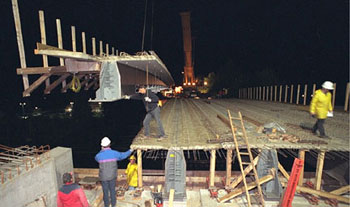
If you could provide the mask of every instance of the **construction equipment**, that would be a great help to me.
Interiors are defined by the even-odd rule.
[[[256,185],[258,190],[257,195],[261,205],[264,206],[264,199],[262,194],[262,190],[260,184],[258,175],[254,164],[253,163],[253,157],[248,140],[242,116],[240,112],[238,112],[238,118],[232,117],[231,114],[230,110],[228,110],[228,114],[232,133],[236,151],[237,157],[242,175],[244,185],[244,189],[245,191],[248,204],[248,207],[251,207],[251,200],[245,175],[244,171],[245,167],[243,165],[247,166],[250,165],[252,166],[254,176]],[[237,120],[240,121],[242,133],[242,138],[244,142],[246,149],[245,151],[241,151],[244,149],[240,149],[237,139],[237,130],[234,128],[238,128],[233,125],[233,120]],[[243,162],[242,160],[242,156],[244,156],[248,157],[249,161],[250,162]]]
[[[190,12],[182,12],[181,14],[180,12],[182,22],[183,34],[183,40],[185,57],[184,76],[183,85],[186,87],[191,87],[195,86],[195,82],[193,69],[192,54],[192,42],[191,31],[190,16]]]

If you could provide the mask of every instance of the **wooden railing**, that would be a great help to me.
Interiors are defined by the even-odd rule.
[[[299,84],[295,85],[285,85],[263,86],[243,88],[239,89],[238,94],[239,99],[248,99],[266,101],[282,102],[286,103],[295,104],[301,104],[305,105],[310,104],[313,95],[316,89],[316,84],[312,84],[312,91],[308,88],[308,84]],[[345,94],[344,111],[348,111],[349,109],[350,81],[346,85]],[[332,104],[334,108],[336,96],[336,83],[334,83],[334,90],[332,90]],[[296,88],[296,94],[294,89]],[[310,93],[308,96],[308,91]]]

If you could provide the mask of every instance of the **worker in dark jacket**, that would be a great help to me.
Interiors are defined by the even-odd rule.
[[[159,139],[166,138],[166,137],[162,123],[160,119],[160,109],[158,105],[159,99],[156,94],[155,94],[150,90],[146,90],[146,86],[140,86],[138,93],[131,96],[125,96],[126,99],[129,99],[142,100],[144,104],[147,113],[145,117],[143,122],[144,130],[144,138],[148,138],[150,134],[150,122],[153,118],[157,122],[159,134]]]
[[[64,173],[63,176],[63,181],[64,185],[59,189],[57,197],[57,207],[88,207],[89,205],[86,197],[84,192],[80,187],[78,184],[74,183],[73,182],[71,173]]]
[[[110,148],[111,141],[108,137],[104,137],[101,141],[101,146],[102,148],[100,152],[95,156],[95,160],[99,163],[99,178],[101,182],[103,191],[103,198],[105,207],[109,207],[110,202],[112,205],[112,207],[116,207],[116,190],[115,192],[117,173],[117,168],[118,170],[117,161],[125,159],[130,155],[133,150],[131,149],[125,152],[119,152]]]

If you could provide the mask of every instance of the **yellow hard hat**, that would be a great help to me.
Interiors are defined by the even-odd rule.
[[[132,154],[129,158],[129,160],[136,160],[136,157],[133,155]]]

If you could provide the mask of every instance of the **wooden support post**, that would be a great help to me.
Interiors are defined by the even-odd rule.
[[[274,101],[277,102],[277,85],[275,85],[274,91],[275,89],[274,93],[275,91],[274,96]]]
[[[336,91],[336,83],[333,83],[333,88],[334,86],[332,97],[332,104],[333,110],[335,105]]]
[[[300,84],[298,84],[297,87],[297,92],[296,103],[298,106],[299,102],[300,90]]]
[[[264,102],[265,98],[265,86],[263,86],[263,97],[262,99]]]
[[[42,44],[46,45],[46,34],[45,25],[44,12],[41,10],[39,10],[39,20],[40,26],[41,42]],[[47,55],[42,55],[43,61],[43,67],[48,67],[48,59]],[[45,81],[46,88],[48,88],[50,84],[50,80],[48,77]]]
[[[298,184],[299,186],[303,186],[303,182],[304,170],[304,164],[301,168],[301,170]],[[299,159],[305,161],[305,150],[300,149],[299,152]]]
[[[109,56],[109,44],[106,44],[106,56]]]
[[[61,24],[60,19],[56,19],[56,26],[57,34],[58,48],[63,49],[63,41],[62,37]],[[64,59],[62,58],[60,58],[60,66],[64,66]]]
[[[83,53],[86,54],[87,53],[86,48],[86,43],[85,32],[80,33],[82,34],[82,45]]]
[[[274,100],[273,99],[273,86],[270,86],[270,101]]]
[[[283,87],[284,86],[280,85],[279,96],[279,102],[281,102],[282,98],[282,91]]]
[[[26,62],[24,46],[23,38],[22,34],[20,17],[19,13],[19,9],[17,0],[12,0],[12,7],[14,18],[16,33],[18,48],[19,53],[20,61],[21,68],[26,68]],[[29,84],[28,75],[22,75],[24,90],[26,90],[29,88]],[[29,93],[27,96],[28,96],[31,94]]]
[[[350,88],[350,83],[348,82],[346,87],[345,102],[344,107],[344,111],[348,111],[349,107],[349,102]]]
[[[230,185],[231,179],[232,163],[232,149],[227,149],[226,164],[226,181],[225,185],[228,186]]]
[[[307,84],[305,84],[304,89],[304,96],[303,105],[306,105],[307,97]]]
[[[114,56],[115,52],[114,47],[112,47],[112,51],[111,55]]]
[[[214,148],[212,151],[211,149],[210,165],[210,172],[209,183],[209,187],[214,187],[215,181],[214,183],[215,179],[215,173],[216,157],[216,151]]]
[[[269,99],[269,86],[266,86],[266,101],[270,100]]]
[[[138,187],[141,188],[143,187],[143,183],[142,168],[142,152],[139,148],[137,151],[137,157],[138,173]]]
[[[288,85],[286,85],[285,88],[285,92],[284,103],[288,102],[287,101],[288,91]]]
[[[316,172],[315,179],[316,179],[315,183],[316,181],[315,188],[316,190],[320,190],[321,189],[322,177],[323,167],[324,165],[325,151],[320,151],[318,155],[317,161]]]
[[[76,52],[76,33],[75,26],[71,26],[71,30],[72,40],[72,51],[75,52]]]
[[[293,96],[294,86],[292,83],[291,88],[290,101],[291,104],[293,101]]]
[[[96,40],[94,36],[92,39],[92,55],[95,56],[96,56]]]
[[[259,87],[259,100],[262,100],[262,87]]]
[[[99,49],[100,54],[98,55],[102,56],[103,54],[103,42],[101,41],[99,41],[100,45],[99,44],[100,48],[100,51]]]
[[[84,90],[89,90],[89,88],[95,84],[96,82],[97,84],[98,78],[95,77],[93,81],[92,81],[86,86],[85,86]]]

